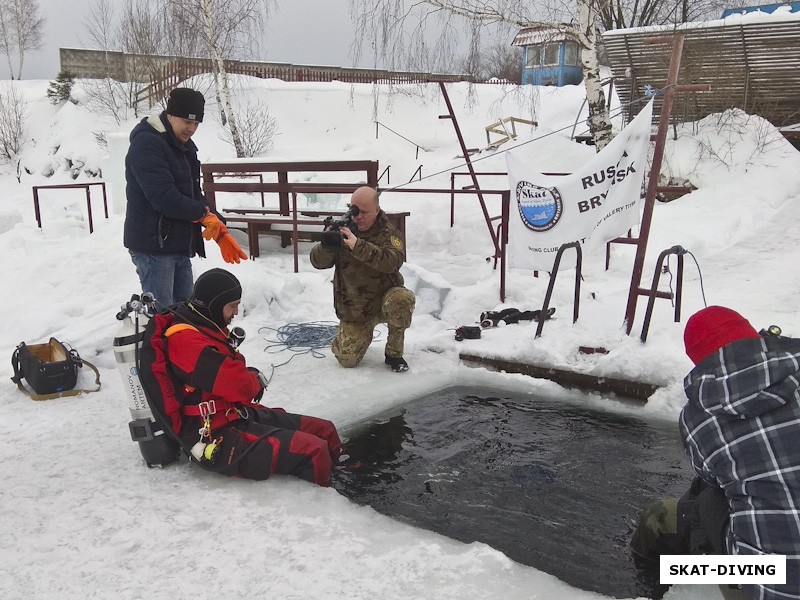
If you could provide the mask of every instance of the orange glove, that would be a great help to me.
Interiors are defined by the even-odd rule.
[[[238,263],[242,260],[247,260],[247,254],[245,254],[232,236],[226,230],[216,241],[220,248],[222,256],[226,263]]]
[[[205,240],[216,240],[222,235],[227,233],[227,228],[214,213],[209,212],[199,221],[204,227],[202,235]]]

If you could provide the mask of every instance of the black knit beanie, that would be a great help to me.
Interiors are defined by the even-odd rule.
[[[195,282],[194,289],[190,302],[197,312],[209,319],[221,328],[225,328],[229,324],[224,320],[223,309],[226,304],[241,299],[242,289],[239,281],[232,273],[220,268],[214,268],[200,275]]]
[[[201,92],[188,88],[175,88],[170,93],[166,110],[167,114],[177,117],[201,122],[203,121],[204,105],[204,97]]]

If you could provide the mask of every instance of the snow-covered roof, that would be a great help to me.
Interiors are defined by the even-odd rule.
[[[728,27],[744,25],[773,24],[785,22],[800,22],[800,12],[794,12],[791,5],[785,5],[771,12],[755,11],[732,14],[724,18],[713,20],[678,24],[658,25],[610,30],[603,33],[604,40],[612,37],[629,35],[633,33],[646,33],[681,32],[719,27]]]
[[[666,82],[671,50],[670,43],[652,43],[653,38],[682,34],[684,38],[681,66],[678,77],[678,84],[708,84],[712,88],[709,92],[680,93],[676,95],[673,115],[681,121],[694,121],[712,113],[732,108],[740,108],[751,114],[758,114],[778,126],[800,122],[800,13],[793,13],[787,5],[769,13],[759,11],[733,15],[723,19],[666,26],[655,26],[607,31],[603,33],[603,40],[618,92],[625,104],[644,97],[647,86],[656,90],[663,88]]]
[[[772,13],[777,10],[787,8],[789,8],[790,12],[800,12],[800,2],[793,2],[789,3],[779,3],[745,7],[730,8],[723,11],[721,18],[736,14],[744,14],[754,12]]]
[[[538,26],[521,29],[513,40],[512,45],[517,46],[523,46],[551,42],[558,42],[566,40],[573,40],[576,38],[567,29],[555,26],[552,27]]]

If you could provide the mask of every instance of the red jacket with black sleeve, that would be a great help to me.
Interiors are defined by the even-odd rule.
[[[190,324],[178,321],[165,331],[167,342],[167,358],[174,374],[184,386],[184,415],[197,416],[191,406],[214,400],[216,412],[211,418],[212,430],[240,418],[235,408],[259,406],[252,400],[262,392],[262,386],[255,372],[248,370],[244,356],[232,348],[222,332],[199,324],[195,321]]]

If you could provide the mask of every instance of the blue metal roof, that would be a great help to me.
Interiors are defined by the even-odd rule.
[[[779,3],[748,7],[732,8],[724,10],[721,16],[721,18],[736,14],[744,14],[758,11],[766,13],[771,13],[780,7],[789,6],[792,13],[796,12],[800,12],[800,2],[788,2],[784,3]]]

